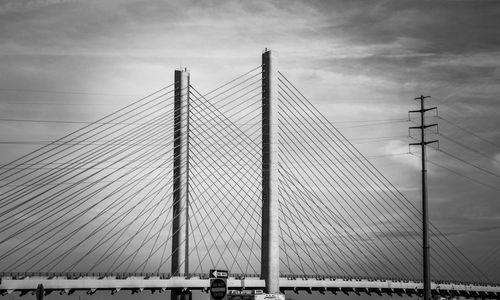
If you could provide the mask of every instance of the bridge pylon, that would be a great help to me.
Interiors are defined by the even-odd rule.
[[[265,281],[266,285],[265,290],[268,293],[279,293],[279,253],[280,249],[279,244],[280,239],[279,232],[278,175],[278,106],[277,63],[275,53],[267,49],[262,55],[262,226],[261,259],[261,276]]]
[[[172,247],[171,270],[172,276],[180,276],[189,273],[189,263],[188,259],[189,243],[189,221],[189,127],[189,72],[185,69],[175,70],[174,109],[174,142],[173,183],[173,204]],[[191,299],[190,294],[177,289],[172,289],[171,296],[171,300]]]

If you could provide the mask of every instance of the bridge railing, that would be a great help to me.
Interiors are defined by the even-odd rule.
[[[85,273],[87,272],[0,272],[0,278],[9,278],[13,280],[20,280],[35,277],[42,277],[47,279],[58,278],[65,278],[69,280],[75,280],[81,278],[93,278],[102,279],[109,278],[118,279],[141,278],[146,280],[151,278],[158,279],[169,279],[173,277],[179,277],[187,279],[195,278],[200,279],[210,279],[210,273],[184,273],[174,276],[170,273],[156,273],[152,272],[136,273],[119,272],[117,273],[95,272]],[[289,280],[303,280],[332,281],[339,280],[346,281],[373,282],[415,283],[422,284],[422,279],[410,278],[403,279],[399,278],[387,278],[365,277],[338,276],[296,274],[281,274],[281,278]],[[440,285],[462,285],[483,286],[500,287],[500,284],[492,282],[468,281],[436,280],[432,280],[433,283]],[[261,278],[261,274],[250,274],[236,273],[229,276],[238,280],[243,280],[247,278]]]

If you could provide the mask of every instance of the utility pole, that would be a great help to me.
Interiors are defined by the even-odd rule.
[[[188,190],[189,186],[189,72],[185,69],[175,70],[174,109],[174,154],[173,177],[173,209],[172,232],[172,248],[171,271],[172,276],[186,276],[189,271],[188,257],[189,215],[189,194]],[[180,290],[172,289],[171,294],[171,300],[191,300],[191,293]]]
[[[414,129],[420,129],[421,135],[421,141],[417,143],[410,143],[409,145],[421,145],[422,183],[422,219],[423,241],[423,300],[431,300],[431,290],[430,267],[430,252],[428,232],[428,215],[427,182],[426,155],[426,145],[437,142],[438,140],[426,141],[425,136],[425,130],[430,127],[437,126],[437,124],[433,124],[425,125],[425,113],[428,111],[437,109],[437,107],[425,108],[424,100],[431,97],[422,95],[418,97],[414,100],[420,100],[420,109],[418,110],[409,111],[409,113],[420,113],[420,126],[415,126],[409,127],[409,130]]]
[[[276,294],[280,293],[279,284],[279,224],[278,189],[278,106],[277,65],[275,53],[267,49],[262,55],[262,230],[261,253],[261,275],[265,282],[265,292],[271,294]]]

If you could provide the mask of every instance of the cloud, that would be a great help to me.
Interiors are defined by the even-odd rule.
[[[389,155],[395,153],[415,152],[418,156],[419,149],[413,148],[415,147],[409,148],[407,141],[397,140],[391,140],[384,145],[384,152]],[[397,160],[398,162],[410,167],[414,170],[421,170],[421,164],[418,159],[401,158],[401,157],[396,156],[391,159]]]
[[[317,9],[322,12],[326,23],[332,25],[324,27],[322,34],[327,34],[339,36],[349,43],[365,45],[370,44],[381,44],[392,45],[396,43],[401,43],[400,48],[422,53],[432,52],[465,53],[483,52],[498,48],[500,37],[494,33],[500,5],[494,1],[398,1],[379,1],[368,3],[359,1],[314,2]],[[334,13],[328,18],[329,12],[342,11],[341,17]]]
[[[493,156],[494,161],[493,159],[493,165],[496,169],[500,170],[500,153],[499,153]]]
[[[374,97],[379,94],[390,96],[399,97],[418,92],[432,93],[446,99],[450,103],[458,97],[471,98],[487,98],[490,103],[496,100],[491,98],[492,94],[498,93],[498,83],[500,76],[498,58],[500,54],[500,38],[493,32],[497,21],[496,15],[500,9],[498,2],[490,1],[477,2],[473,1],[378,1],[367,4],[359,1],[333,1],[329,2],[308,2],[316,10],[318,27],[314,37],[325,40],[322,55],[309,58],[313,68],[344,75],[346,80],[364,87],[363,93],[370,94]],[[367,85],[358,78],[370,78],[373,84]]]
[[[0,4],[0,15],[12,13],[23,13],[42,8],[47,6],[77,1],[75,0],[7,0]]]

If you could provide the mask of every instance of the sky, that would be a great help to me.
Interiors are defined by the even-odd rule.
[[[500,1],[491,0],[385,1],[340,0],[323,1],[156,1],[0,0],[0,163],[4,164],[119,108],[173,81],[173,69],[186,66],[190,71],[192,84],[200,91],[207,91],[259,65],[261,52],[267,47],[278,53],[279,68],[302,92],[409,199],[418,202],[420,195],[420,163],[418,149],[412,148],[413,154],[408,154],[408,127],[416,124],[407,121],[409,110],[418,109],[415,96],[431,95],[428,105],[438,107],[439,118],[429,113],[429,122],[439,123],[439,136],[431,129],[428,138],[439,139],[439,150],[428,149],[430,218],[466,255],[483,268],[500,265],[500,196],[500,34]]]

